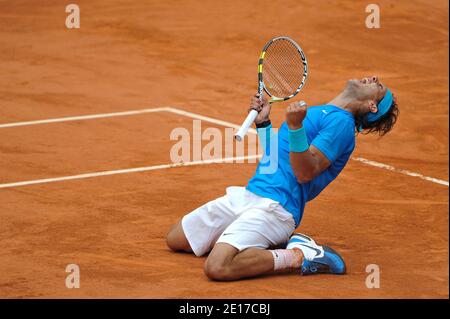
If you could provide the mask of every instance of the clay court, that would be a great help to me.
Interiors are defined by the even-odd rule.
[[[173,298],[449,298],[448,221],[448,1],[380,1],[381,29],[368,29],[365,25],[367,1],[161,1],[79,0],[81,29],[66,29],[66,2],[45,0],[38,1],[0,1],[0,263],[0,298],[97,298],[106,297]],[[305,87],[295,100],[304,99],[311,106],[326,103],[342,89],[347,79],[376,74],[391,87],[398,100],[401,113],[393,132],[380,139],[376,136],[358,136],[356,150],[344,171],[319,197],[307,205],[299,230],[342,253],[349,269],[346,276],[302,276],[287,274],[226,283],[209,281],[202,271],[205,259],[169,251],[164,238],[171,225],[198,206],[223,194],[228,185],[245,185],[256,169],[256,163],[196,164],[170,168],[171,131],[178,126],[192,131],[193,119],[203,115],[202,128],[215,127],[223,131],[228,124],[239,125],[245,117],[250,98],[256,92],[256,63],[263,44],[275,35],[287,35],[300,42],[308,58],[310,74]],[[365,284],[368,264],[377,264],[381,271],[381,288],[369,290]],[[81,274],[79,290],[65,287],[67,264],[79,264]],[[282,123],[287,102],[273,106],[272,120],[276,128]],[[77,179],[58,179],[77,175]]]

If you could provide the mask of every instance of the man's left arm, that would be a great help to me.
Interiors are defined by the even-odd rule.
[[[298,182],[301,183],[306,183],[310,181],[320,174],[330,166],[330,161],[315,147],[311,145],[307,151],[301,152],[290,152],[290,163]]]
[[[331,165],[331,163],[321,151],[313,145],[309,146],[306,139],[306,133],[303,128],[303,121],[307,113],[306,105],[300,101],[289,105],[286,111],[286,122],[289,128],[290,142],[290,164],[299,183],[305,183],[310,181],[319,175]]]

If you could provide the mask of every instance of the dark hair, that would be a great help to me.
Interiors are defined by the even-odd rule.
[[[359,128],[361,125],[363,130],[361,133],[365,135],[370,133],[374,133],[383,136],[391,130],[396,122],[399,115],[399,109],[395,97],[394,98],[391,107],[388,112],[375,122],[369,123],[366,118],[364,113],[356,116],[355,117],[355,122],[357,133]]]

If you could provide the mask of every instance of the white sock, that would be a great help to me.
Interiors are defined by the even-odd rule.
[[[275,250],[270,250],[273,256],[274,260],[274,269],[275,271],[285,269],[289,269],[298,268],[300,267],[302,262],[302,258],[298,255],[300,254],[291,249],[277,249]]]

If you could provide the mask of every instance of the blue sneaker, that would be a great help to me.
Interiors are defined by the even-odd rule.
[[[300,249],[303,253],[304,256],[301,268],[301,274],[306,275],[319,273],[342,274],[346,273],[346,266],[341,256],[331,248],[327,246],[320,246],[310,237],[300,233],[294,233],[291,237],[287,245],[286,249]]]
[[[312,260],[308,260],[304,258],[301,268],[301,274],[306,275],[322,273],[336,274],[341,275],[346,273],[346,266],[344,261],[340,255],[336,251],[331,248],[327,246],[320,246],[323,250],[324,254],[317,254]]]

